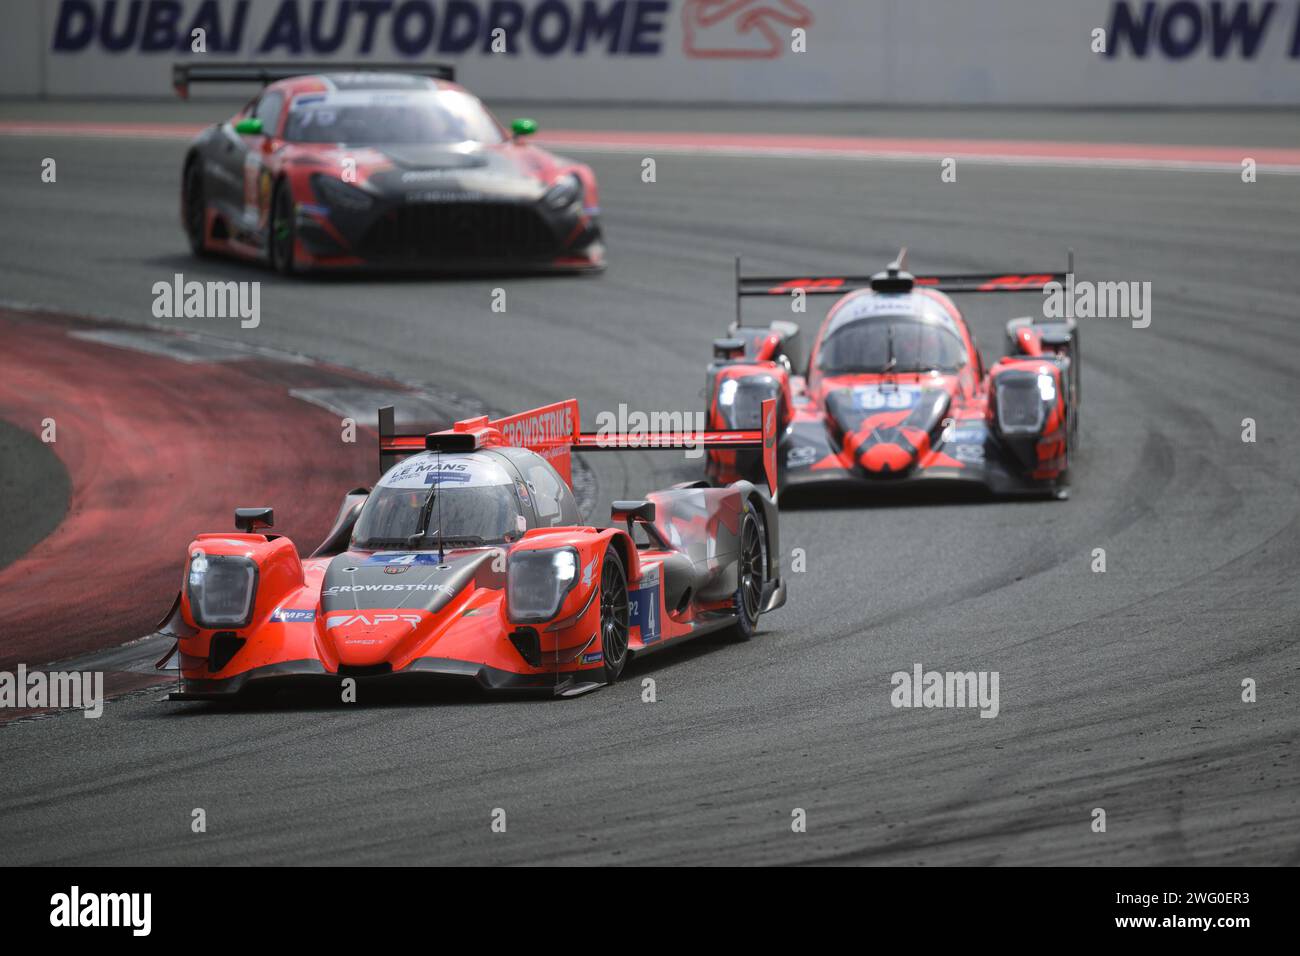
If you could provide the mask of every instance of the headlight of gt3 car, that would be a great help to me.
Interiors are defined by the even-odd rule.
[[[583,192],[582,182],[577,175],[571,173],[560,178],[548,191],[545,196],[546,203],[553,209],[563,209],[573,204],[581,199]]]
[[[507,571],[507,609],[510,620],[515,623],[538,623],[550,620],[557,614],[563,601],[575,585],[577,577],[578,555],[575,549],[566,547],[561,549],[516,551],[510,555]]]
[[[188,590],[191,613],[196,624],[205,629],[246,627],[251,621],[258,579],[257,565],[250,559],[242,556],[208,555],[201,551],[192,553],[189,565]]]
[[[311,179],[313,191],[322,203],[357,212],[363,212],[370,209],[374,203],[373,197],[363,190],[328,175],[317,173]]]

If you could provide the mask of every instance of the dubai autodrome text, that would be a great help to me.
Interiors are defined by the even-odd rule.
[[[525,3],[518,0],[419,0],[322,3],[317,0],[282,0],[267,20],[257,11],[255,28],[250,22],[251,0],[225,4],[210,2],[186,4],[174,0],[122,3],[63,0],[54,19],[52,50],[66,54],[97,48],[113,53],[190,52],[194,30],[204,30],[206,51],[220,54],[293,55],[374,54],[387,48],[403,56],[472,53],[516,55],[523,51],[544,57],[585,53],[628,56],[659,55],[671,7],[669,0],[547,0]]]

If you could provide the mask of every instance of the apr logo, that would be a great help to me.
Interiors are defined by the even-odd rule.
[[[683,6],[684,52],[692,58],[774,59],[790,48],[791,32],[794,28],[808,29],[814,20],[809,10],[796,0],[687,0]]]
[[[415,627],[420,621],[420,614],[404,614],[382,613],[370,615],[354,614],[332,615],[325,620],[327,629],[351,627],[355,625],[372,626],[403,621]]]

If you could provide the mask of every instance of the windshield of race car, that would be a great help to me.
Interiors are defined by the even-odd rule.
[[[401,94],[353,92],[301,96],[294,101],[285,126],[284,139],[297,142],[337,144],[347,146],[376,145],[445,145],[469,142],[493,144],[503,142],[504,136],[499,126],[476,98],[454,89]]]
[[[937,324],[925,321],[913,315],[899,314],[872,316],[852,321],[833,330],[820,345],[816,367],[825,374],[912,372],[936,370],[953,372],[961,368],[966,359],[963,343],[956,334]]]
[[[521,536],[527,524],[520,510],[513,481],[504,468],[480,455],[439,455],[428,453],[408,458],[385,474],[362,508],[353,535],[352,546],[363,551],[390,548],[437,549],[440,538],[457,546],[506,543]]]

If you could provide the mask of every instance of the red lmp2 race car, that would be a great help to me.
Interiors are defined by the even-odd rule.
[[[272,508],[237,509],[235,533],[199,534],[189,547],[182,589],[160,630],[177,641],[160,666],[179,653],[179,700],[229,699],[247,690],[333,684],[347,677],[389,684],[469,677],[484,688],[574,696],[618,679],[628,660],[712,631],[728,629],[740,640],[754,636],[761,615],[785,604],[774,500],[776,403],[767,403],[758,430],[644,436],[581,434],[576,399],[501,419],[477,418],[429,435],[395,435],[391,406],[380,411],[380,480],[374,489],[348,492],[327,539],[307,557],[287,538],[264,530],[274,525]],[[600,529],[582,523],[571,487],[571,452],[646,448],[686,448],[697,441],[706,448],[766,450],[766,491],[744,480],[719,488],[695,481],[612,505],[612,520],[624,526]]]
[[[187,151],[182,170],[181,214],[194,253],[222,253],[266,263],[282,273],[382,265],[409,270],[600,271],[605,257],[596,179],[588,166],[566,160],[525,142],[537,128],[533,120],[516,119],[508,133],[477,98],[455,83],[450,65],[175,64],[172,83],[183,98],[193,83],[269,83],[235,116],[202,132]]]
[[[1077,446],[1080,388],[1079,343],[1076,322],[1018,318],[1007,322],[1008,355],[986,368],[968,325],[949,294],[1042,292],[1049,283],[1066,281],[1063,273],[978,274],[914,276],[902,270],[906,250],[884,271],[872,276],[745,276],[736,262],[736,316],[727,338],[716,340],[707,380],[709,428],[754,428],[763,402],[775,399],[779,411],[778,481],[784,498],[791,490],[862,489],[876,490],[949,482],[1001,495],[1026,494],[1067,498],[1069,458]],[[798,290],[807,295],[840,295],[822,322],[805,363],[797,323],[781,319],[763,327],[742,324],[741,300],[748,296],[789,297]],[[722,484],[758,472],[758,458],[749,450],[710,449],[706,469],[711,480]]]

